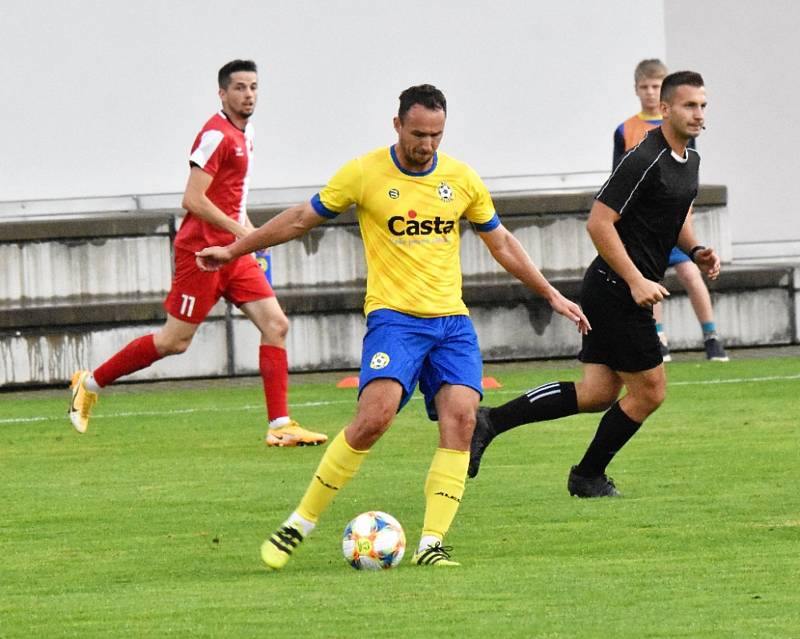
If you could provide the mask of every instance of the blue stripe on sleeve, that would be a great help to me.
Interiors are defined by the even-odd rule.
[[[320,198],[319,193],[317,193],[311,198],[310,202],[316,213],[323,217],[329,219],[333,219],[337,217],[338,213],[329,209],[325,207]]]
[[[500,221],[499,217],[496,212],[495,212],[492,218],[488,221],[480,224],[472,223],[473,229],[478,232],[488,232],[493,230],[500,225]]]

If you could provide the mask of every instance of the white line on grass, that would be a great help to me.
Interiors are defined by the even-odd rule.
[[[160,411],[133,411],[99,414],[93,415],[92,420],[126,417],[164,416],[199,413],[246,411],[263,410],[263,404],[247,405],[219,408],[211,407],[176,409]],[[774,381],[788,381],[800,379],[800,374],[793,375],[756,377],[669,382],[669,386],[713,385],[720,384],[759,383]],[[67,415],[59,416],[46,416],[1,418],[0,424],[14,424],[59,421],[67,421]],[[352,399],[342,400],[317,401],[294,403],[292,407],[299,408],[354,403]],[[497,389],[494,393],[518,395],[530,389]],[[415,395],[411,400],[418,400],[422,399],[419,395]]]
[[[202,413],[248,411],[263,409],[264,405],[260,404],[252,405],[247,404],[238,406],[221,408],[213,407],[191,408],[158,411],[132,411],[96,414],[92,416],[92,420],[126,417],[136,417],[161,416]],[[20,418],[6,418],[0,419],[0,424],[28,423],[54,421],[62,421],[68,419],[66,413],[62,416],[56,416],[52,415]],[[296,407],[303,407],[326,406],[338,404],[352,404],[353,400],[334,400],[330,401],[304,402],[292,405]]]
[[[782,381],[800,379],[800,374],[794,374],[796,375],[776,376],[770,376],[753,378],[731,379],[724,379],[702,380],[694,381],[668,382],[668,386],[694,385],[715,384],[742,383],[758,382],[777,381]]]

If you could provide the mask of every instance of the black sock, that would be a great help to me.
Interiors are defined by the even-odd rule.
[[[523,424],[550,420],[578,413],[577,397],[574,382],[551,382],[533,389],[501,406],[492,408],[489,413],[489,417],[497,433],[501,433]]]
[[[584,477],[591,477],[603,474],[607,466],[618,451],[630,440],[642,424],[636,422],[626,415],[617,401],[602,417],[596,433],[583,458],[575,468],[577,474]]]

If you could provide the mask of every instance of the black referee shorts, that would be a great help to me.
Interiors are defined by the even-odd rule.
[[[581,306],[593,329],[582,339],[582,348],[578,357],[581,362],[603,364],[615,371],[634,372],[648,370],[663,363],[659,341],[651,308],[640,307],[634,302],[627,284],[611,270],[592,264],[585,273],[581,293]]]

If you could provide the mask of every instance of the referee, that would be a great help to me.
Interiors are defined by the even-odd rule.
[[[595,436],[581,461],[571,469],[568,481],[570,495],[582,497],[619,496],[614,483],[605,473],[607,465],[665,399],[666,377],[651,307],[670,294],[662,283],[672,246],[679,245],[711,280],[718,276],[721,262],[713,249],[699,245],[692,226],[692,204],[698,192],[699,155],[689,144],[704,128],[706,101],[704,83],[700,74],[683,70],[664,77],[660,94],[661,126],[651,130],[640,144],[628,152],[597,194],[586,227],[599,254],[586,271],[581,296],[582,307],[593,328],[584,338],[579,358],[585,364],[580,382],[552,382],[534,389],[504,405],[492,409],[480,408],[472,441],[469,477],[476,476],[484,450],[496,435],[523,424],[554,419],[582,412],[604,412]],[[627,393],[617,401],[623,386]]]

